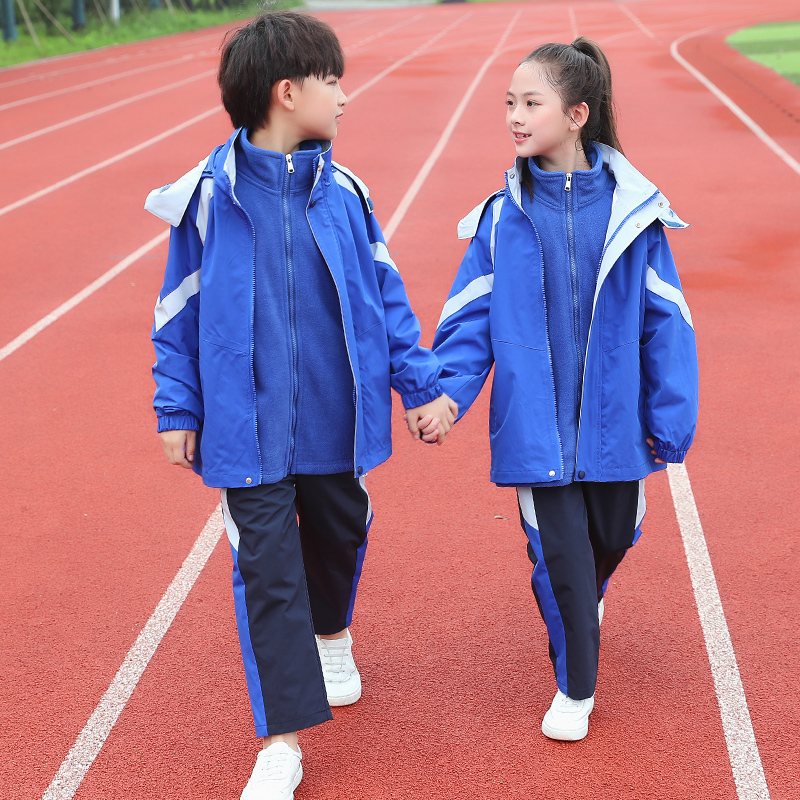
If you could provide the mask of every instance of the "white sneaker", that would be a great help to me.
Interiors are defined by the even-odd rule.
[[[316,640],[329,704],[333,707],[354,704],[361,696],[361,680],[352,655],[352,637],[348,629],[346,637],[339,639],[323,639],[317,636]]]
[[[604,599],[601,598],[598,604],[598,612],[599,624],[601,625],[603,620],[604,612]]]
[[[586,699],[577,701],[570,698],[559,690],[556,695],[549,710],[545,714],[542,724],[542,731],[544,735],[552,739],[564,741],[577,741],[582,739],[588,734],[588,720],[594,705],[594,696]]]
[[[294,800],[294,790],[302,780],[303,772],[301,761],[302,754],[283,742],[277,742],[259,752],[249,781],[240,796],[240,800]]]

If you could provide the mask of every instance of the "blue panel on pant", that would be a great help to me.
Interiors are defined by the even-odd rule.
[[[542,546],[538,530],[524,521],[524,528],[537,559],[532,578],[537,590],[550,640],[556,655],[556,678],[558,687],[563,693],[568,695],[566,664],[566,637],[562,617],[552,587],[546,564],[544,560]]]
[[[264,737],[269,735],[261,684],[256,661],[250,638],[250,629],[245,598],[245,586],[238,567],[238,552],[231,546],[233,562],[233,589],[236,618],[245,673],[254,719],[254,723],[257,736]]]

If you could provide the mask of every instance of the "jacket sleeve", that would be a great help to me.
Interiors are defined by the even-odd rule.
[[[430,350],[419,345],[421,332],[419,322],[411,307],[402,279],[394,262],[390,257],[381,229],[372,212],[367,215],[368,234],[371,245],[385,316],[391,366],[391,386],[401,397],[404,407],[410,409],[432,401],[444,393],[439,381],[441,368],[438,360]]]
[[[163,286],[155,307],[152,339],[156,354],[153,375],[156,385],[154,406],[158,419],[158,431],[177,430],[198,430],[203,419],[203,407],[198,358],[199,335],[198,324],[200,273],[203,245],[195,222],[198,204],[196,196],[191,202],[179,225],[171,229],[169,250]]]
[[[442,365],[441,383],[444,390],[459,406],[459,419],[465,414],[479,394],[494,363],[489,320],[489,309],[494,277],[491,239],[495,215],[484,212],[461,263],[439,321],[433,347]],[[490,206],[502,203],[502,199],[497,199]]]
[[[645,422],[654,439],[657,457],[667,462],[679,463],[683,461],[694,438],[698,412],[698,362],[695,335],[692,318],[683,294],[674,261],[662,226],[655,222],[649,245],[644,308],[643,332],[640,344],[643,371],[647,393],[645,405]]]

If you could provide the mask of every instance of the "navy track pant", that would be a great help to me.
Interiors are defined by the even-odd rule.
[[[362,479],[355,479],[351,472],[329,475],[295,475],[273,484],[222,490],[222,508],[233,557],[233,590],[240,643],[257,736],[261,737],[304,729],[333,718],[327,699],[314,635],[334,634],[350,625],[372,517],[371,505]]]
[[[557,487],[517,487],[522,527],[528,539],[528,555],[534,566],[531,583],[540,612],[548,630],[550,655],[559,689],[572,699],[579,700],[592,696],[595,692],[599,655],[598,601],[603,597],[609,579],[627,551],[638,539],[645,510],[644,480],[624,482],[577,482]]]

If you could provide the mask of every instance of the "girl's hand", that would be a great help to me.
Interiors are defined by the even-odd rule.
[[[651,453],[655,456],[657,456],[657,451],[654,449],[655,445],[653,439],[647,438],[646,443],[652,448]],[[657,457],[655,459],[655,463],[662,464],[667,463],[661,459]]]
[[[458,414],[458,405],[446,395],[442,395],[433,401],[418,407],[407,410],[405,416],[410,433],[414,439],[423,438],[424,441],[436,441],[441,445],[444,441],[447,434],[451,429]],[[420,424],[424,420],[426,424]]]

